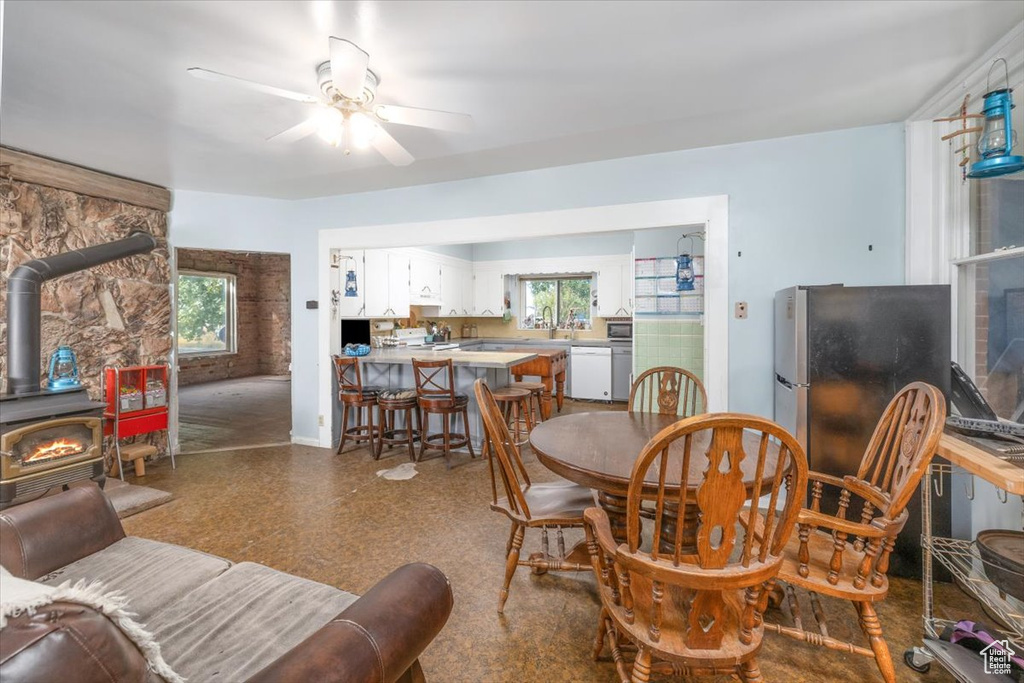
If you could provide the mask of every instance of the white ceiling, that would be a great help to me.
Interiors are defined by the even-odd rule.
[[[347,193],[772,137],[899,121],[1024,17],[1023,2],[378,2],[367,0],[352,2],[31,2],[7,0],[4,24],[0,143],[172,188],[293,198]],[[478,124],[473,134],[445,133],[392,125],[389,131],[418,158],[410,167],[393,168],[371,149],[345,156],[314,137],[282,147],[264,139],[306,118],[305,105],[195,79],[185,74],[188,67],[199,66],[294,90],[316,93],[315,66],[327,58],[329,34],[351,39],[370,53],[370,67],[382,77],[377,101],[471,113]]]

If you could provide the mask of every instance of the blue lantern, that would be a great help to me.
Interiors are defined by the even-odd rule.
[[[1012,100],[1012,91],[1008,83],[1008,69],[1004,59],[996,59],[991,68],[1000,60],[1004,64],[1006,87],[987,92],[984,97],[984,107],[985,125],[978,142],[977,147],[981,159],[972,165],[967,177],[976,178],[986,178],[1014,173],[1024,169],[1024,157],[1011,154],[1015,143],[1016,134],[1012,127],[1011,111],[1014,107]]]
[[[677,253],[679,254],[676,258],[676,291],[693,291],[695,288],[694,282],[695,280],[692,259],[693,245],[693,239],[692,234],[684,234],[677,241]],[[687,253],[681,253],[680,246],[680,241],[685,238],[690,241],[690,251]]]
[[[347,260],[351,265],[347,268],[345,280],[345,286],[344,297],[358,297],[358,292],[357,277],[355,267],[355,259],[349,257]]]
[[[61,390],[81,387],[76,355],[70,346],[62,345],[50,356],[47,387],[51,390]]]

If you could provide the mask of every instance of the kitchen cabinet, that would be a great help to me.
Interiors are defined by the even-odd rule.
[[[416,254],[410,258],[410,268],[409,289],[411,302],[418,305],[441,305],[444,292],[442,267],[439,261],[428,256]]]
[[[373,318],[408,317],[410,311],[409,278],[410,261],[408,256],[386,250],[366,250],[364,254],[364,316]]]
[[[628,401],[632,383],[632,347],[624,347],[612,346],[612,401]]]
[[[626,262],[613,262],[602,265],[599,269],[597,276],[597,317],[627,317],[632,315],[632,284],[633,280],[631,263]]]
[[[466,267],[446,264],[442,264],[440,268],[441,287],[440,285],[441,298],[440,315],[447,316],[467,316],[471,314],[472,304],[472,270]]]
[[[504,277],[500,270],[475,270],[473,282],[473,303],[472,314],[477,317],[502,317],[504,308]]]

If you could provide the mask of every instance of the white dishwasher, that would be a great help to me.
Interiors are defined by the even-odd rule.
[[[571,346],[570,355],[572,386],[572,399],[611,401],[611,379],[612,357],[611,347]]]

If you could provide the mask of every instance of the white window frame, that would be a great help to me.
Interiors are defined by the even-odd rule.
[[[210,350],[188,351],[179,347],[177,355],[181,358],[197,358],[201,357],[237,354],[237,276],[231,273],[185,269],[177,270],[175,285],[176,297],[180,297],[180,288],[178,284],[182,276],[194,276],[223,279],[226,281],[226,296],[227,300],[226,325],[227,332],[226,341],[227,348],[223,350]],[[175,330],[177,330],[177,317],[180,307],[176,300],[175,311]]]
[[[587,324],[593,326],[594,312],[592,303],[595,277],[595,273],[587,273],[567,274],[561,273],[556,275],[531,275],[518,277],[518,287],[519,303],[518,307],[519,315],[518,321],[519,329],[535,329],[524,327],[524,322],[526,318],[526,300],[525,291],[526,283],[532,281],[556,281],[556,287],[556,296],[553,314],[555,327],[560,329],[564,321],[559,318],[560,300],[560,286],[557,282],[564,280],[588,280],[590,284],[591,296],[591,301],[588,307],[589,314]]]

